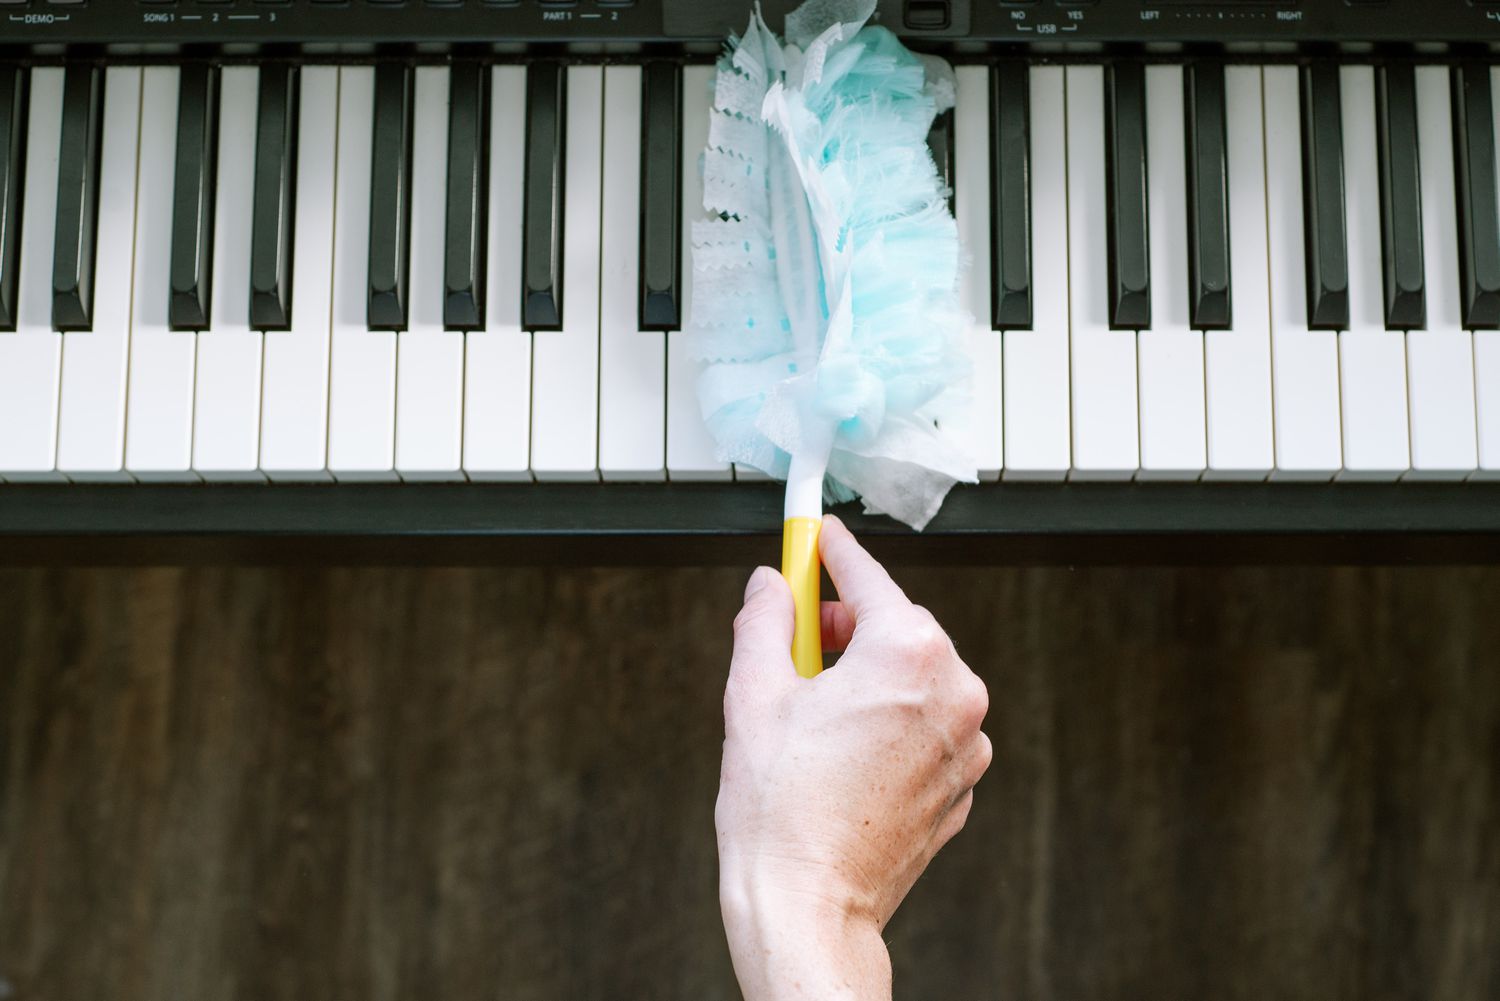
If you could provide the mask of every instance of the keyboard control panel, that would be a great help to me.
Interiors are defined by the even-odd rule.
[[[581,51],[627,51],[662,42],[713,53],[727,33],[743,28],[749,5],[697,0],[0,0],[0,50],[18,47],[46,55],[62,46],[97,45],[116,53],[171,51],[198,45],[250,52],[267,45],[297,46],[311,52],[358,52],[385,45],[481,46],[501,52],[551,40]],[[1157,45],[1218,44],[1260,52],[1303,44],[1457,46],[1500,44],[1500,0],[1062,0],[878,0],[876,20],[919,45],[964,52],[1004,42],[1033,49],[1083,50],[1114,42]],[[765,0],[762,7],[774,27],[798,0]]]

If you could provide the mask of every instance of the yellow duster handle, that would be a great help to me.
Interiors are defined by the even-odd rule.
[[[791,589],[795,606],[795,630],[791,653],[798,674],[808,679],[822,672],[820,577],[818,542],[821,518],[791,517],[784,522],[782,558],[782,574]]]

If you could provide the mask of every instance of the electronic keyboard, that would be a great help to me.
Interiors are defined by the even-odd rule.
[[[714,56],[749,6],[674,0],[0,0],[0,561],[253,559],[632,562],[766,559],[780,530],[777,486],[718,460],[704,427],[682,328],[691,311],[690,228],[704,216],[697,164],[708,134]],[[851,515],[887,556],[930,561],[1489,560],[1500,550],[1500,67],[1500,4],[1468,0],[1242,0],[1231,2],[880,0],[875,21],[955,64],[957,100],[929,137],[971,262],[961,282],[975,372],[970,441],[982,483],[958,489],[925,535]],[[773,28],[793,2],[765,4]]]

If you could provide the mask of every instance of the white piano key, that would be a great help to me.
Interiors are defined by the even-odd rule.
[[[1500,479],[1500,330],[1475,330],[1473,335],[1478,464],[1474,479]],[[1491,85],[1497,154],[1500,158],[1500,66],[1491,70]],[[1424,164],[1424,180],[1427,172]]]
[[[572,66],[567,69],[567,104],[565,142],[563,248],[563,329],[533,333],[532,471],[538,480],[597,480],[597,455],[599,352],[599,292],[601,141],[604,84],[602,66]]]
[[[263,480],[258,467],[262,354],[262,334],[249,328],[249,287],[259,72],[255,67],[233,66],[221,70],[214,227],[213,274],[210,327],[197,335],[197,369],[194,410],[193,468],[205,480]]]
[[[136,480],[165,481],[197,479],[191,469],[196,338],[194,333],[170,330],[168,312],[179,75],[176,68],[148,67],[143,71],[139,157],[126,434],[126,469]]]
[[[1205,366],[1208,470],[1203,478],[1221,480],[1258,480],[1268,476],[1275,464],[1271,363],[1270,275],[1268,269],[1265,146],[1261,72],[1258,67],[1231,66],[1226,69],[1226,126],[1229,163],[1229,195],[1231,264],[1232,328],[1205,333]]]
[[[131,267],[134,239],[141,95],[141,69],[136,67],[111,67],[106,71],[96,239],[93,329],[64,333],[58,435],[58,469],[74,480],[127,480],[124,463],[125,412],[130,321]]]
[[[1417,117],[1422,201],[1427,327],[1406,333],[1408,403],[1410,412],[1411,466],[1407,479],[1462,479],[1477,468],[1473,343],[1471,335],[1462,326],[1459,285],[1458,236],[1449,72],[1444,66],[1423,66],[1416,69]]]
[[[953,126],[954,198],[959,240],[972,259],[960,278],[960,304],[972,315],[967,337],[973,373],[971,411],[964,431],[981,480],[996,480],[1004,466],[1002,335],[991,327],[991,276],[989,228],[991,216],[989,68],[983,64],[956,68],[956,101]]]
[[[696,386],[700,366],[689,356],[685,331],[670,331],[667,336],[667,470],[670,480],[729,480],[731,475],[729,464],[718,459],[699,404]],[[682,83],[682,236],[680,244],[682,255],[681,321],[687,325],[692,314],[691,226],[694,220],[708,217],[703,205],[701,158],[706,145],[715,71],[708,66],[685,66]]]
[[[396,332],[367,329],[367,298],[371,154],[373,119],[374,71],[369,67],[341,67],[334,241],[331,362],[329,397],[328,469],[337,480],[395,480],[394,443],[396,376]]]
[[[18,320],[15,332],[0,333],[0,477],[12,482],[57,479],[56,454],[62,335],[53,330],[51,318],[53,251],[64,82],[63,68],[34,68],[31,75],[25,157],[24,208],[19,249]]]
[[[665,333],[639,331],[640,195],[642,70],[638,67],[618,66],[604,70],[604,162],[610,165],[603,173],[600,275],[600,333],[599,468],[605,480],[662,480],[665,476]]]
[[[338,109],[339,69],[329,66],[301,69],[296,151],[292,270],[292,311],[289,330],[265,332],[259,468],[274,481],[327,480],[328,387],[335,191],[335,163],[339,124]]]
[[[1272,361],[1276,463],[1273,479],[1328,480],[1342,469],[1338,347],[1335,331],[1308,329],[1303,214],[1299,80],[1296,66],[1272,66],[1264,68],[1267,184],[1267,211],[1271,273]]]
[[[462,443],[464,332],[443,329],[449,70],[445,67],[420,67],[416,72],[414,101],[408,329],[397,336],[396,435],[396,468],[404,480],[461,480]]]
[[[1103,69],[1097,66],[1070,66],[1066,69],[1067,89],[1068,171],[1071,329],[1071,388],[1073,444],[1072,478],[1082,480],[1130,479],[1139,466],[1136,337],[1134,332],[1111,330],[1109,316],[1105,122]]]
[[[1003,337],[1005,478],[1013,480],[1053,480],[1065,478],[1071,464],[1069,336],[1067,157],[1064,70],[1060,67],[1037,67],[1030,70],[1032,291],[1033,329],[1004,331]]]
[[[463,469],[472,480],[529,480],[531,334],[520,329],[520,296],[525,144],[517,139],[525,134],[525,68],[520,66],[495,66],[492,70],[490,175],[485,330],[466,333],[463,449]]]
[[[1197,479],[1206,467],[1205,371],[1203,334],[1191,328],[1189,278],[1184,75],[1181,65],[1153,65],[1146,69],[1147,105],[1150,260],[1153,313],[1152,329],[1138,332],[1140,447],[1140,479]]]
[[[1397,480],[1410,466],[1406,395],[1405,340],[1402,332],[1385,329],[1374,71],[1371,66],[1347,66],[1340,68],[1349,267],[1350,327],[1338,334],[1343,438],[1343,479],[1381,481]]]

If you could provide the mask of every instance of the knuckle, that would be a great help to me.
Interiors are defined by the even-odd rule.
[[[928,610],[919,606],[914,606],[908,620],[903,626],[900,638],[900,648],[907,657],[926,663],[937,663],[952,651],[951,641],[941,626]]]

